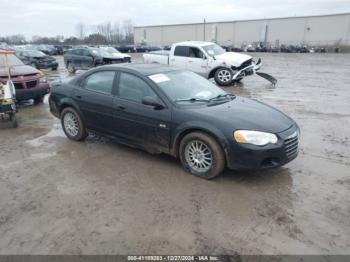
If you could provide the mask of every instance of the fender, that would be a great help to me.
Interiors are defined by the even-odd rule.
[[[220,68],[226,68],[230,70],[230,72],[231,70],[233,75],[234,74],[232,70],[231,67],[226,64],[222,63],[224,64],[219,65],[212,69],[211,70],[207,76],[208,79],[213,78],[215,75],[215,71],[219,69]]]
[[[74,108],[79,114],[83,122],[85,123],[84,115],[83,114],[80,109],[78,105],[73,99],[69,97],[66,97],[61,99],[58,106],[60,114],[62,110],[62,109],[68,106]]]
[[[177,157],[178,155],[178,149],[180,141],[185,135],[193,131],[201,131],[213,136],[222,147],[226,157],[227,159],[229,152],[229,144],[227,139],[222,131],[217,128],[213,125],[206,123],[208,122],[193,120],[195,121],[189,121],[182,124],[177,127],[174,131],[174,136],[171,143],[171,151],[170,149],[171,154]]]

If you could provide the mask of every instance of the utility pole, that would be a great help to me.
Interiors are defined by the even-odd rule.
[[[203,35],[204,39],[203,39],[205,42],[206,38],[205,34],[206,32],[206,20],[204,17],[203,30]]]

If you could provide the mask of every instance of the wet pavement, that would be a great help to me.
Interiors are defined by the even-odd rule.
[[[350,54],[259,54],[265,62],[261,72],[270,73],[278,79],[278,84],[274,87],[258,76],[246,78],[242,84],[225,88],[229,92],[256,99],[274,106],[294,118],[300,126],[302,134],[299,157],[282,168],[258,172],[242,172],[228,171],[212,181],[203,180],[185,173],[177,160],[165,155],[151,155],[145,152],[120,145],[108,139],[90,135],[86,142],[79,143],[67,140],[61,128],[59,120],[50,115],[46,98],[44,104],[34,106],[29,103],[21,105],[18,117],[19,125],[18,129],[0,129],[0,254],[235,254],[350,254]],[[62,64],[62,57],[58,57],[61,66],[57,72],[45,71],[50,80],[68,76]],[[134,55],[134,60],[140,59],[140,55]]]

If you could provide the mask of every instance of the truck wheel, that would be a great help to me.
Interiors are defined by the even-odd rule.
[[[76,72],[76,68],[75,68],[73,63],[71,62],[70,61],[67,65],[67,69],[70,74],[74,74]]]
[[[217,176],[224,170],[225,166],[225,157],[222,148],[214,138],[204,133],[200,132],[194,132],[185,136],[180,143],[179,152],[180,159],[184,169],[188,171],[194,175],[206,179],[211,179]]]
[[[64,131],[66,135],[69,139],[77,141],[81,141],[85,139],[87,135],[87,133],[84,125],[79,115],[76,110],[70,107],[64,108],[61,114],[61,124]]]
[[[227,68],[219,68],[215,73],[215,82],[220,86],[226,86],[231,84],[232,82],[233,74],[232,70],[231,70]]]

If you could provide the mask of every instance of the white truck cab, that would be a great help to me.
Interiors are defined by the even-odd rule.
[[[163,51],[151,52],[143,55],[144,61],[146,63],[152,63],[167,64],[181,68],[187,69],[199,74],[209,79],[213,77],[218,85],[225,86],[241,80],[245,76],[254,74],[262,65],[260,58],[256,64],[250,55],[232,52],[227,52],[217,44],[211,42],[189,41],[173,44],[170,51]]]

